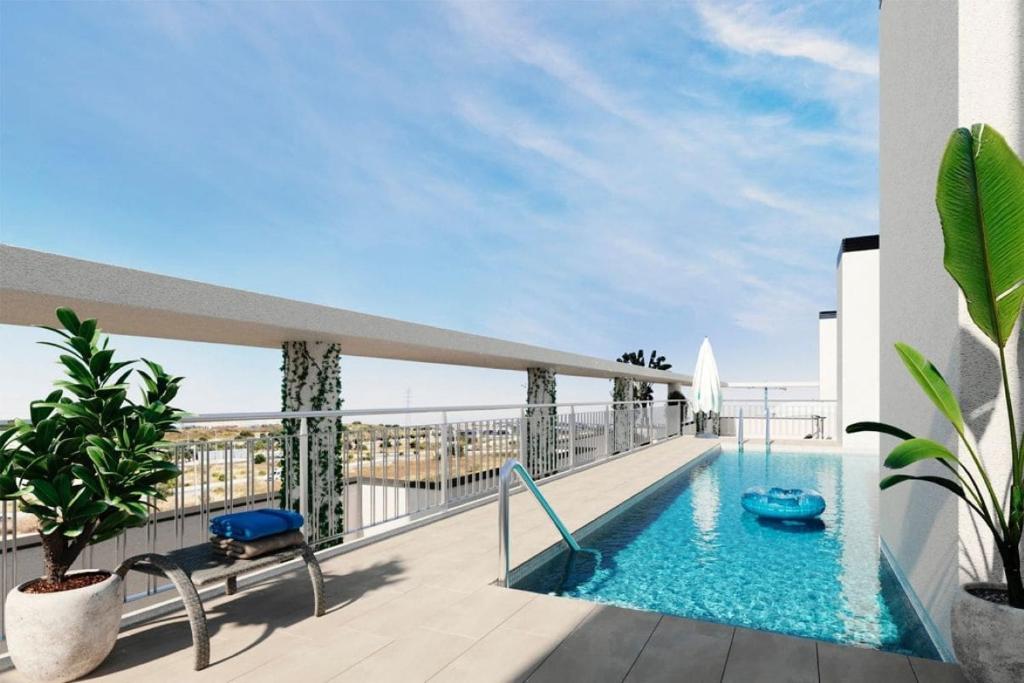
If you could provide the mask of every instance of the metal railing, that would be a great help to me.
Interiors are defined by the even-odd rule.
[[[510,539],[510,493],[513,475],[518,475],[519,479],[533,495],[570,549],[579,552],[580,546],[541,492],[527,470],[518,460],[510,459],[502,465],[499,474],[498,509],[499,525],[499,563],[498,586],[507,587],[511,568]]]
[[[269,506],[296,509],[305,515],[308,542],[318,549],[386,532],[496,495],[501,465],[512,457],[519,460],[533,479],[544,480],[682,433],[679,403],[654,402],[457,406],[399,409],[211,414],[184,419],[169,454],[182,473],[167,489],[167,499],[157,503],[146,525],[85,549],[76,567],[115,567],[127,556],[145,552],[162,552],[206,541],[212,515]],[[42,554],[32,517],[18,511],[12,502],[1,502],[0,513],[0,599],[14,586],[42,574]],[[128,576],[127,600],[143,600],[171,587],[166,582],[134,573]],[[229,424],[234,437],[218,437],[208,426],[225,431]]]
[[[720,420],[720,435],[725,436],[737,436],[738,440],[742,431],[743,441],[768,441],[784,439],[837,440],[837,409],[835,401],[804,400],[768,400],[767,411],[763,400],[729,400],[723,402]]]

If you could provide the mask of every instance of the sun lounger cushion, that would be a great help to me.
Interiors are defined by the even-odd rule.
[[[213,518],[210,523],[210,532],[216,536],[244,541],[251,541],[277,534],[300,529],[303,523],[302,515],[289,510],[271,509],[261,509],[246,512],[223,515]]]

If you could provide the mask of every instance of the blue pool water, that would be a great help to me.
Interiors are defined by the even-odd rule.
[[[939,657],[888,565],[880,556],[877,537],[878,470],[875,458],[855,455],[800,453],[727,452],[710,458],[663,483],[656,491],[630,501],[596,523],[579,538],[584,553],[563,552],[527,563],[512,575],[515,588],[576,597],[599,602],[935,659]],[[820,519],[808,524],[762,520],[741,508],[740,499],[745,488],[768,485],[817,489],[828,503]]]

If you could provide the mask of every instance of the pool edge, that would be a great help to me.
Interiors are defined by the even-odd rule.
[[[948,663],[958,663],[952,648],[934,622],[930,614],[921,601],[883,538],[879,534],[879,546],[884,558],[908,600],[918,619],[939,655],[942,661]]]

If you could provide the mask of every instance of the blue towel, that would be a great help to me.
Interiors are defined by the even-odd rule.
[[[290,510],[272,509],[260,509],[245,512],[222,515],[211,519],[210,526],[210,532],[217,536],[244,541],[252,541],[269,536],[302,528],[304,518],[299,514]]]

